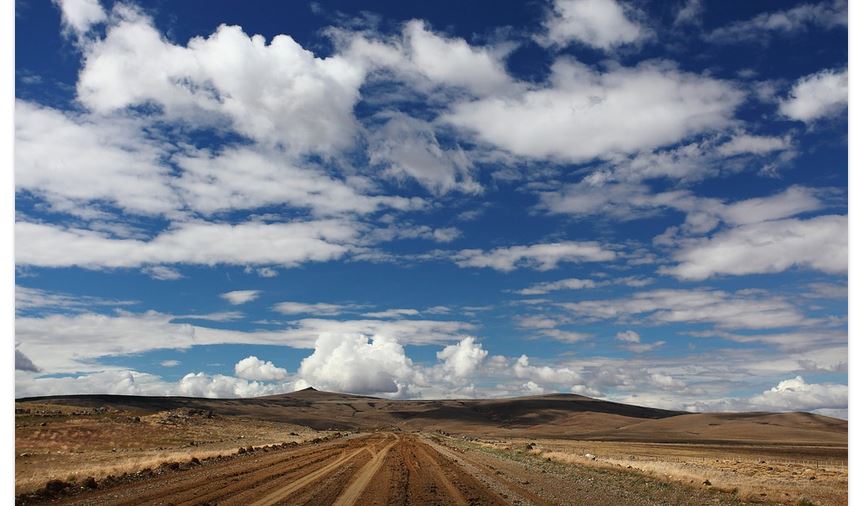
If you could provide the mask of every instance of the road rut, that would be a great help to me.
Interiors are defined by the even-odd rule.
[[[402,435],[394,433],[375,433],[295,448],[273,451],[207,464],[182,471],[116,485],[63,498],[53,504],[118,505],[187,505],[200,504],[270,506],[280,504],[294,505],[331,504],[342,506],[361,504],[502,504],[502,499],[484,485],[413,435]]]
[[[434,505],[530,505],[579,504],[590,506],[615,504],[634,505],[681,504],[738,504],[732,495],[670,484],[661,484],[639,474],[562,465],[542,460],[459,447],[449,439],[409,433],[376,432],[286,448],[256,451],[233,458],[212,461],[183,470],[166,472],[147,478],[136,478],[102,488],[53,499],[50,504],[75,505],[253,505],[257,506],[288,505],[382,505],[401,506],[427,504]]]

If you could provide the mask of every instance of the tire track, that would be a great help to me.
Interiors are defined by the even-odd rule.
[[[283,486],[249,503],[253,506],[269,506],[293,495],[311,484],[327,477],[365,452],[376,454],[373,448],[387,439],[387,435],[382,434],[378,436],[367,436],[349,442],[362,446],[355,448],[346,448],[337,459],[310,473],[295,480],[289,481]]]
[[[352,452],[347,455],[343,455],[334,461],[313,472],[294,481],[259,500],[252,502],[250,506],[270,506],[285,498],[291,494],[325,476],[359,455],[367,449],[365,447]]]
[[[503,498],[492,490],[484,483],[468,473],[460,466],[417,438],[413,438],[418,458],[426,463],[424,467],[428,473],[438,480],[450,496],[455,504],[465,505],[474,504],[508,504]]]
[[[379,433],[264,453],[256,453],[116,485],[59,499],[58,504],[114,505],[118,504],[187,506],[204,504],[270,506],[275,504],[351,506],[365,504],[414,505],[425,504],[507,504],[500,496],[454,461],[411,434]]]
[[[207,500],[223,498],[257,486],[265,481],[276,479],[285,474],[292,474],[317,465],[337,455],[347,444],[335,441],[315,446],[293,448],[266,454],[245,456],[222,462],[218,462],[183,471],[118,485],[60,500],[58,504],[69,505],[83,504],[93,505],[132,504],[136,505],[181,504],[200,504]]]
[[[179,499],[171,496],[168,503],[182,506],[187,506],[225,500],[237,495],[248,489],[252,490],[263,487],[268,483],[279,480],[286,476],[289,479],[308,473],[320,466],[339,453],[338,449],[330,448],[320,452],[310,453],[299,458],[276,462],[259,470],[258,472],[233,479],[228,486],[217,488],[204,494],[195,493],[191,498]],[[215,480],[220,483],[225,477],[219,478]]]
[[[558,503],[534,493],[530,488],[519,483],[521,479],[515,476],[511,479],[507,478],[503,473],[497,472],[495,468],[471,458],[468,454],[457,451],[457,449],[430,441],[425,438],[420,438],[424,443],[433,448],[439,453],[451,459],[455,459],[474,470],[475,474],[487,476],[483,481],[493,488],[500,489],[512,498],[527,504],[554,506]]]
[[[394,440],[373,456],[370,462],[360,470],[354,482],[349,485],[334,503],[334,506],[351,506],[355,504],[363,492],[383,465],[388,454],[396,445],[399,441],[399,437],[394,434]]]
[[[437,461],[430,455],[428,451],[423,451],[422,447],[418,446],[416,454],[430,467],[430,474],[440,482],[445,490],[449,493],[455,504],[464,505],[468,504],[468,502],[464,495],[450,480],[446,474],[442,470]]]

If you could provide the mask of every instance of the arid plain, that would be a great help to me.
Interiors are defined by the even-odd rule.
[[[16,402],[16,491],[18,504],[671,504],[847,504],[847,421],[805,413],[692,414],[607,402],[576,395],[557,395],[485,400],[391,400],[306,390],[284,395],[234,400],[89,395],[25,399]]]

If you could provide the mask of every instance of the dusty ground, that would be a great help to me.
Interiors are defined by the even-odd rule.
[[[378,432],[351,436],[318,443],[252,453],[127,480],[95,490],[76,490],[74,495],[58,496],[54,504],[70,505],[149,504],[289,505],[320,504],[351,505],[418,504],[582,504],[587,505],[738,504],[737,496],[708,488],[704,489],[654,480],[636,473],[551,462],[535,457],[521,458],[508,452],[459,446],[452,440],[438,436],[389,432]],[[19,503],[38,503],[34,499]]]
[[[297,425],[218,415],[214,412],[181,408],[149,414],[106,407],[85,408],[54,404],[27,403],[16,408],[15,459],[16,494],[28,492],[44,486],[51,479],[79,482],[90,476],[99,479],[138,471],[145,468],[155,468],[164,462],[186,461],[236,453],[241,447],[256,446],[311,440],[329,434]]]
[[[18,504],[56,503],[61,504],[580,504],[585,505],[730,504],[847,504],[847,421],[803,413],[688,414],[606,402],[569,394],[489,400],[398,401],[306,390],[284,395],[249,399],[211,399],[90,395],[27,399],[16,403],[16,487]]]
[[[631,466],[658,477],[695,484],[708,480],[716,487],[726,490],[736,490],[740,497],[752,500],[799,501],[803,498],[822,504],[847,504],[848,471],[845,448],[831,447],[769,445],[751,445],[653,444],[566,442],[543,441],[537,446],[543,457],[572,460],[590,453],[596,456],[595,463],[619,467]]]
[[[845,447],[813,447],[774,445],[742,445],[668,444],[584,441],[525,438],[519,439],[484,440],[453,437],[444,439],[456,447],[511,455],[518,459],[550,461],[612,471],[626,471],[657,480],[687,485],[696,488],[707,488],[731,493],[741,501],[761,503],[847,504],[848,472]]]

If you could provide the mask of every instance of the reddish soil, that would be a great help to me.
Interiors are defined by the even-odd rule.
[[[654,481],[634,474],[563,465],[542,460],[525,462],[492,453],[468,450],[444,444],[442,438],[394,432],[376,432],[292,447],[257,451],[232,458],[213,461],[128,479],[93,490],[75,489],[49,497],[19,497],[18,504],[97,505],[277,505],[419,505],[423,504],[492,505],[525,504],[737,504],[737,498],[731,494]]]
[[[55,498],[51,503],[67,505],[74,504],[100,505],[119,504],[226,504],[265,506],[277,504],[328,504],[343,505],[366,504],[506,504],[502,498],[449,459],[414,436],[383,432],[277,451],[257,452],[253,455],[200,465],[190,469],[168,473],[141,480],[134,480],[97,490],[80,492],[72,496]],[[37,503],[35,498],[20,502]]]

